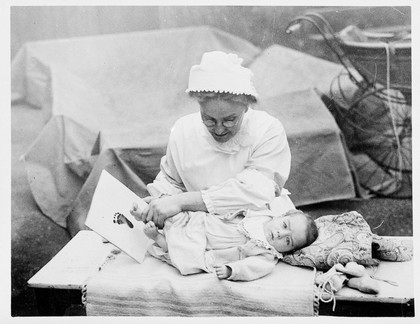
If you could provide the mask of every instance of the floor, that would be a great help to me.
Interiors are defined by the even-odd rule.
[[[26,176],[23,161],[19,158],[24,154],[45,124],[41,111],[36,109],[21,105],[12,106],[11,119],[12,144],[11,151],[12,166],[11,237],[12,241],[11,274],[11,316],[34,316],[38,315],[33,291],[27,287],[27,281],[59,251],[71,239],[66,230],[57,225],[42,214],[36,205],[31,194]],[[346,200],[323,203],[299,208],[316,217],[328,214],[336,214],[346,211],[355,210],[362,214],[371,227],[373,232],[379,235],[411,236],[413,232],[412,211],[413,213],[412,199],[398,199],[376,198],[368,200]]]

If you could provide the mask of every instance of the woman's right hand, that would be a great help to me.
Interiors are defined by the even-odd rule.
[[[147,197],[142,199],[148,203],[148,206],[139,212],[137,204],[134,203],[130,213],[134,216],[136,220],[146,223],[150,221],[154,222],[158,228],[163,228],[164,222],[167,218],[171,217],[181,212],[182,210],[180,203],[180,199],[176,196],[168,196],[158,199],[155,197]]]
[[[183,211],[201,211],[208,212],[207,208],[202,198],[201,192],[186,192],[175,195],[165,196],[158,199],[155,197],[147,197],[143,199],[149,204],[142,210],[140,212],[137,205],[133,204],[133,208],[129,211],[135,218],[137,220],[146,223],[150,221],[154,222],[158,228],[162,228],[166,219],[175,215]]]
[[[163,197],[159,199],[154,200],[149,203],[148,208],[142,211],[141,214],[142,219],[146,222],[151,221],[155,223],[158,228],[163,228],[164,223],[167,218],[174,216],[182,211],[181,199],[178,194],[173,196],[169,196]]]
[[[146,223],[145,219],[142,212],[145,211],[146,211],[146,216],[149,208],[149,203],[154,200],[158,198],[156,197],[148,196],[144,198],[141,198],[148,204],[144,210],[142,211],[141,212],[138,208],[138,204],[134,202],[131,209],[130,208],[130,213],[137,221],[141,221],[145,223]]]

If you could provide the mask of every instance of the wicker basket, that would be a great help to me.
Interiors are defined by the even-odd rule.
[[[387,71],[388,73],[386,43],[380,42],[350,42],[346,41],[341,43],[341,47],[359,73],[372,83],[377,82],[386,86],[387,84]],[[411,102],[412,77],[411,64],[411,42],[389,43],[388,47],[389,51],[389,65],[390,87],[402,91],[407,100]]]

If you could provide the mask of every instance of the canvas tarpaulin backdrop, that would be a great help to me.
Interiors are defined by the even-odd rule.
[[[152,181],[159,170],[160,159],[165,153],[171,126],[180,116],[199,110],[199,105],[185,94],[190,66],[199,63],[203,52],[218,50],[235,53],[244,59],[244,65],[250,67],[255,75],[255,86],[260,94],[260,104],[255,108],[267,110],[281,121],[285,128],[292,151],[292,170],[285,187],[292,193],[291,198],[296,206],[317,202],[355,197],[357,185],[348,162],[340,131],[335,121],[314,90],[324,91],[342,67],[278,45],[263,50],[242,39],[213,28],[204,26],[46,41],[32,42],[22,47],[12,63],[12,102],[23,101],[33,106],[40,107],[46,118],[46,125],[24,157],[30,186],[34,197],[42,212],[60,225],[68,228],[73,234],[82,228],[100,173],[104,168],[140,196],[147,196],[146,184]]]

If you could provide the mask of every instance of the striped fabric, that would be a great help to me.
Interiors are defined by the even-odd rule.
[[[86,283],[86,308],[88,316],[265,316],[316,316],[315,304],[314,283],[315,272],[310,269],[291,266],[280,262],[271,274],[258,280],[247,282],[235,282],[217,279],[215,274],[203,273],[185,276],[180,275],[176,269],[163,262],[148,256],[142,264],[138,264],[125,254],[121,253],[102,267],[100,271]]]

